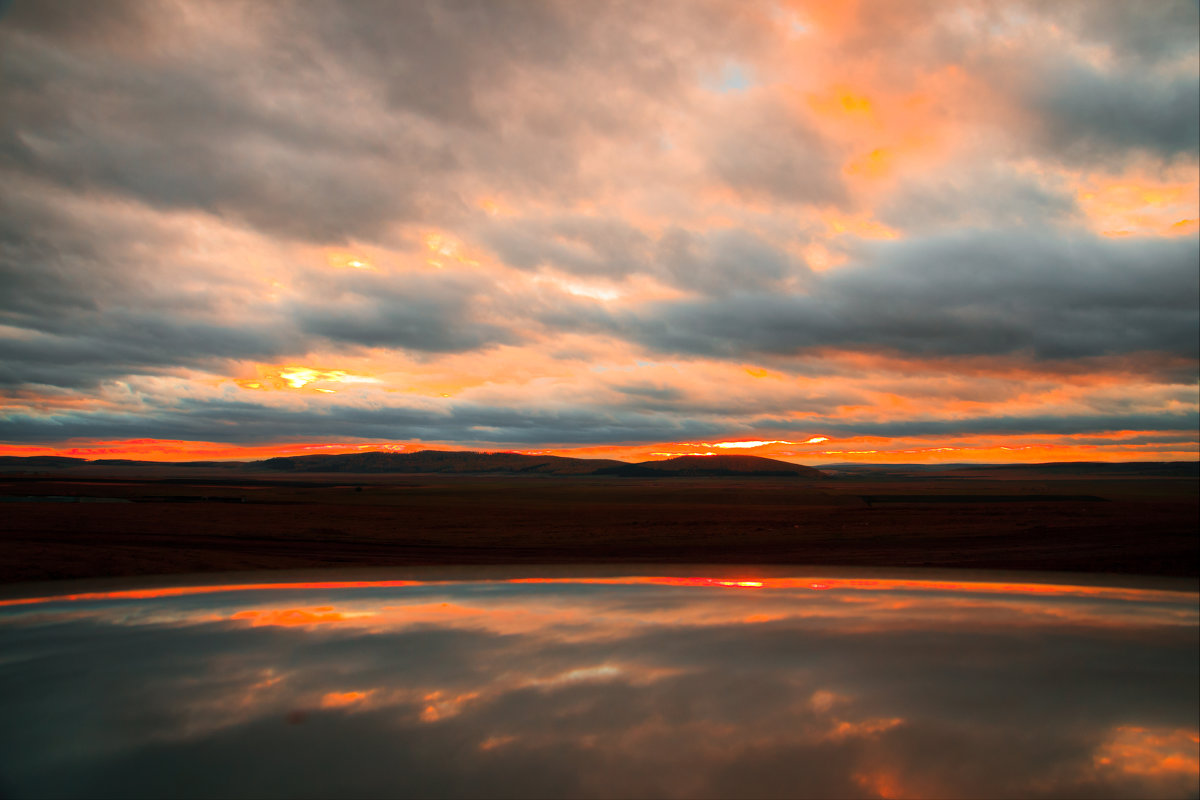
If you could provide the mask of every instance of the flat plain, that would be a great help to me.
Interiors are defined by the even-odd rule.
[[[1198,482],[1193,475],[1100,473],[1086,468],[928,470],[895,468],[844,473],[818,481],[775,477],[686,477],[655,479],[581,476],[322,474],[284,475],[229,466],[202,468],[87,465],[70,469],[0,473],[0,582],[250,570],[436,565],[633,564],[757,564],[856,567],[921,567],[1051,571],[1194,577],[1198,576]]]

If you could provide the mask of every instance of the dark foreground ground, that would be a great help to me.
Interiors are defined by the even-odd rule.
[[[923,567],[1087,572],[1194,577],[1199,573],[1197,480],[1193,477],[1152,477],[974,470],[970,475],[928,472],[865,474],[815,481],[781,478],[679,478],[658,480],[534,476],[516,477],[244,474],[227,470],[153,472],[112,468],[0,475],[0,582],[215,571],[448,564],[743,563],[878,567]]]

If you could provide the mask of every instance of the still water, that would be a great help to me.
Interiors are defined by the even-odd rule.
[[[172,586],[0,600],[0,797],[66,797],[1195,797],[1200,789],[1198,607],[1195,591],[1055,584],[1011,577],[964,580],[920,576],[784,576],[747,569],[735,574],[447,580],[340,580],[326,572],[320,582]]]

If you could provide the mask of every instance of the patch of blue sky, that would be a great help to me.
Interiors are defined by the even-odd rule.
[[[720,71],[705,82],[706,88],[721,93],[739,92],[747,90],[754,84],[753,76],[748,67],[735,61],[731,60],[725,62]]]

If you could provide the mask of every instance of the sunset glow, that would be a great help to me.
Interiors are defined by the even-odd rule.
[[[376,449],[513,451],[634,461],[712,453],[764,456],[803,464],[1197,460],[1200,456],[1200,277],[1199,13],[1194,2],[915,3],[789,0],[617,3],[358,4],[250,6],[213,1],[100,4],[83,21],[70,2],[17,0],[0,6],[0,102],[5,110],[0,267],[0,453],[173,461],[231,460]]]

